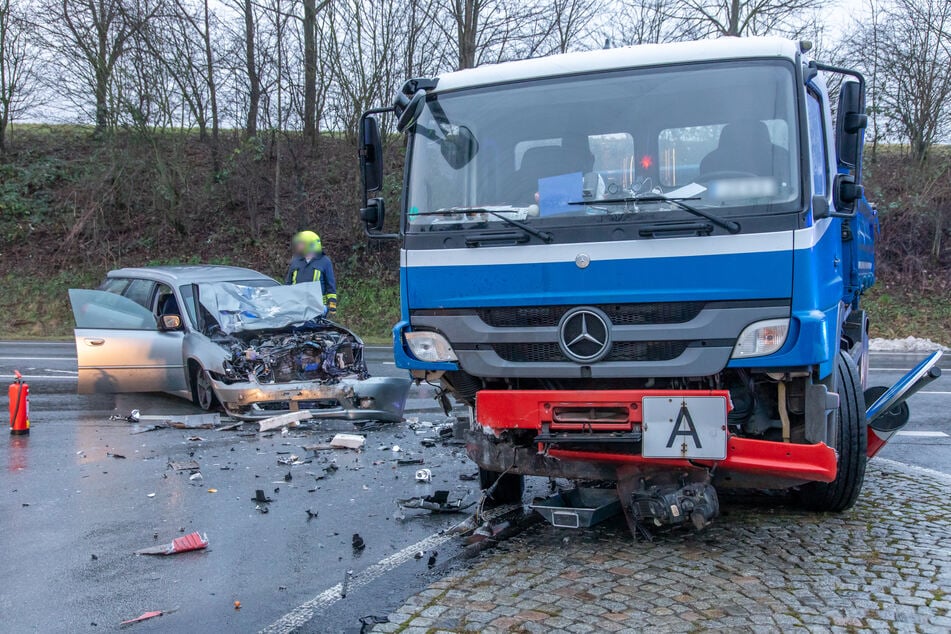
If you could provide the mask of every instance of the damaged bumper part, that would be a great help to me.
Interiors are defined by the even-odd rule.
[[[411,379],[399,377],[374,377],[366,379],[345,379],[332,383],[301,382],[285,383],[224,382],[213,380],[214,389],[224,408],[230,416],[243,420],[257,420],[292,411],[308,411],[315,418],[395,422],[401,421],[411,383]]]

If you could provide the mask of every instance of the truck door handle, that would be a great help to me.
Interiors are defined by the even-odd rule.
[[[84,338],[86,345],[93,346],[102,346],[106,341],[102,338]]]

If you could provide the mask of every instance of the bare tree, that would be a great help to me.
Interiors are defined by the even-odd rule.
[[[33,25],[28,21],[23,7],[10,0],[0,0],[0,152],[5,152],[7,129],[12,121],[23,114],[35,103],[34,99],[37,92],[36,57],[31,41],[34,31]]]
[[[867,52],[870,62],[876,69],[876,83],[872,96],[875,107],[909,145],[912,157],[919,162],[925,160],[931,147],[951,126],[951,17],[951,3],[946,0],[895,0],[892,4],[882,10],[878,21],[865,28],[861,38],[862,49]]]
[[[604,8],[603,0],[550,0],[547,7],[547,13],[551,22],[551,31],[554,43],[552,52],[565,53],[589,35],[589,31],[595,18]]]
[[[684,24],[696,29],[703,35],[738,36],[765,35],[769,33],[776,34],[797,35],[801,33],[803,23],[811,23],[815,16],[815,12],[823,8],[828,8],[829,0],[678,0],[670,5],[671,16],[677,18]]]
[[[83,94],[73,96],[82,99],[82,95],[92,93],[96,131],[100,133],[115,124],[116,120],[111,93],[116,67],[131,37],[146,25],[161,5],[162,0],[47,0],[45,6],[47,46],[55,51],[55,58],[63,70],[77,80],[79,91]]]

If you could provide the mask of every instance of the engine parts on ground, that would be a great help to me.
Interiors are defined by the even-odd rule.
[[[706,527],[719,513],[718,497],[714,488],[709,483],[697,482],[681,485],[650,485],[642,481],[642,487],[634,491],[627,502],[629,518],[634,524],[632,530],[636,537],[652,539],[652,530],[686,526],[690,526],[699,531]]]

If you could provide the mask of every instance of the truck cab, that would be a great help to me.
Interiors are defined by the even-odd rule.
[[[818,64],[808,58],[809,43],[770,38],[725,39],[601,50],[506,63],[407,81],[393,107],[370,111],[361,119],[360,152],[366,203],[360,213],[370,236],[381,236],[385,202],[372,196],[382,185],[379,115],[391,111],[407,141],[398,233],[387,236],[401,240],[401,320],[394,329],[395,362],[419,380],[434,383],[472,410],[468,452],[499,499],[517,499],[525,475],[616,481],[631,529],[691,523],[701,528],[717,514],[716,487],[795,489],[807,507],[835,512],[852,506],[861,488],[869,446],[865,398],[869,324],[860,297],[875,281],[874,241],[879,222],[860,185],[865,82],[857,72]],[[840,79],[835,109],[825,77]]]

